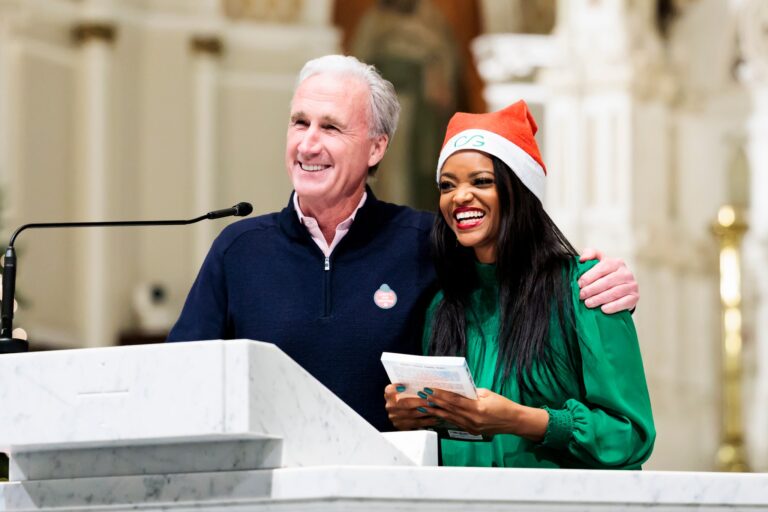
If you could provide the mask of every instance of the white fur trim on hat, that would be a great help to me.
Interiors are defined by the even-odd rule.
[[[496,156],[512,169],[527,188],[533,192],[539,200],[543,202],[545,183],[545,173],[541,165],[524,150],[506,138],[490,131],[479,129],[470,129],[458,133],[445,144],[440,154],[437,170],[437,181],[439,182],[440,172],[444,163],[453,153],[464,150],[474,150]]]

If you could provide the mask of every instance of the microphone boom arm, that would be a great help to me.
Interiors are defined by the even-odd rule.
[[[78,227],[110,227],[121,226],[125,227],[132,226],[148,226],[171,225],[184,225],[194,223],[208,218],[207,214],[193,219],[185,220],[133,221],[116,221],[94,222],[79,222],[57,223],[32,223],[23,225],[14,232],[9,243],[9,247],[13,247],[17,236],[23,231],[29,228],[55,228]]]
[[[231,208],[213,211],[191,219],[181,220],[151,220],[129,221],[79,222],[49,223],[32,223],[23,225],[14,231],[4,255],[3,268],[3,274],[2,303],[0,303],[0,354],[7,353],[24,352],[28,351],[28,341],[12,338],[13,327],[15,286],[17,262],[14,244],[20,233],[27,229],[50,228],[107,227],[123,227],[187,225],[208,219],[216,219],[229,216],[248,216],[252,211],[252,207],[249,203],[241,202]]]

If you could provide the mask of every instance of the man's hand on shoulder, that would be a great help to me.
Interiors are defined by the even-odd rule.
[[[580,299],[584,301],[587,307],[592,308],[600,306],[602,311],[607,314],[628,310],[634,310],[639,300],[639,294],[638,285],[633,274],[623,260],[615,258],[605,258],[602,252],[589,248],[584,250],[580,258],[582,262],[597,258],[599,262],[577,280],[580,288]]]

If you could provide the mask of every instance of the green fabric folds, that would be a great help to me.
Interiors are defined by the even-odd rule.
[[[558,329],[551,329],[551,342],[555,363],[552,368],[535,365],[528,387],[533,391],[521,392],[514,377],[496,383],[495,376],[498,351],[499,308],[495,266],[476,263],[480,285],[471,295],[471,311],[467,315],[467,361],[477,386],[491,390],[523,405],[545,408],[550,416],[545,438],[537,443],[509,434],[498,434],[489,442],[442,440],[444,465],[465,466],[637,469],[650,455],[656,438],[651,408],[636,332],[629,312],[605,315],[600,309],[588,309],[579,298],[578,278],[597,262],[584,263],[576,262],[571,277],[571,290],[574,312],[577,346],[569,350]],[[430,336],[430,327],[435,309],[442,298],[438,292],[429,309],[423,337],[425,353]]]

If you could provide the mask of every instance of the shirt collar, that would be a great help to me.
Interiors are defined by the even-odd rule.
[[[318,226],[316,219],[305,215],[302,211],[299,204],[298,196],[295,192],[293,195],[293,204],[299,220],[302,225],[307,226]],[[345,219],[335,227],[337,230],[342,229],[349,229],[357,214],[360,209],[364,204],[367,198],[367,191],[364,192],[360,201],[350,216]]]

